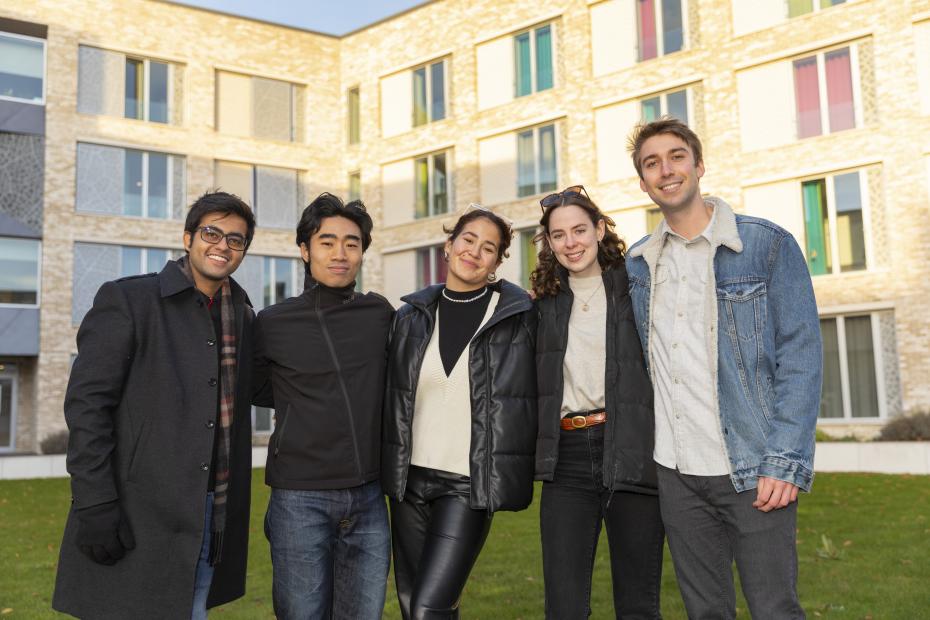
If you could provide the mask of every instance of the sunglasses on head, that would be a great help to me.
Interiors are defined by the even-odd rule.
[[[550,207],[562,205],[568,200],[579,197],[583,197],[589,200],[590,199],[583,185],[575,185],[567,188],[561,192],[553,193],[546,196],[540,200],[541,209],[545,212]]]
[[[508,226],[513,227],[513,221],[501,214],[497,213],[493,211],[489,208],[484,206],[477,203],[470,203],[466,208],[462,215],[464,215],[472,211],[479,211],[494,215],[504,221]]]

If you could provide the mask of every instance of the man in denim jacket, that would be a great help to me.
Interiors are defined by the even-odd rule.
[[[658,465],[660,504],[679,584],[690,618],[735,618],[735,594],[731,566],[735,559],[751,616],[759,618],[804,618],[797,596],[796,516],[798,490],[809,491],[813,476],[814,432],[820,404],[822,372],[822,344],[814,295],[806,262],[796,241],[788,232],[767,220],[735,214],[722,199],[701,196],[699,181],[704,172],[700,139],[682,122],[668,117],[637,127],[629,143],[642,190],[661,208],[664,218],[655,231],[628,250],[627,263],[635,318],[655,390],[656,441],[654,457]]]

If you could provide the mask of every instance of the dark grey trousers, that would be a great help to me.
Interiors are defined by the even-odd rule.
[[[736,617],[736,599],[731,565],[735,561],[751,617],[755,620],[806,618],[797,594],[797,566],[796,535],[797,501],[784,508],[765,513],[751,506],[756,497],[755,490],[736,493],[728,476],[694,476],[658,466],[659,493],[661,512],[680,589],[690,620],[731,619]]]

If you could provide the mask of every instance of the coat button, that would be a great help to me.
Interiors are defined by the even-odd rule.
[[[209,464],[205,463],[201,463],[200,465],[200,469],[205,472],[209,470]]]
[[[217,381],[216,378],[212,378],[212,376],[208,381],[208,385],[212,387],[217,385]]]
[[[207,338],[206,343],[208,346],[214,346],[215,344],[215,340],[213,339],[208,339]]]
[[[214,428],[215,424],[214,421],[210,420],[205,423],[206,428],[210,429]]]

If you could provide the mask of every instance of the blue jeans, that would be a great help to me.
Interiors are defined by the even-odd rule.
[[[195,576],[193,603],[191,615],[191,620],[205,620],[207,616],[207,610],[206,606],[214,572],[214,568],[209,562],[212,531],[212,517],[214,493],[208,492],[206,498],[204,531],[201,549],[196,569]]]
[[[333,619],[374,620],[381,619],[390,560],[390,538],[385,500],[378,481],[353,488],[309,491],[272,488],[265,520],[265,533],[270,543],[273,572],[273,598],[275,614],[281,620]]]

